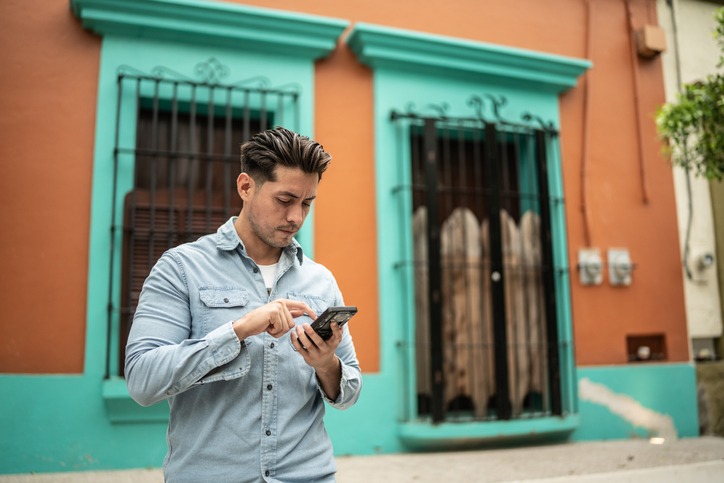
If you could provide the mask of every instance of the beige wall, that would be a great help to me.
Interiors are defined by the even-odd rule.
[[[693,338],[720,337],[722,333],[722,320],[718,274],[715,268],[704,270],[698,269],[697,258],[706,253],[716,254],[716,247],[713,212],[708,180],[689,172],[690,189],[687,188],[687,175],[684,169],[675,167],[674,177],[682,258],[684,251],[687,227],[689,222],[689,195],[691,199],[691,209],[692,215],[688,262],[692,278],[684,277],[686,307],[689,336]],[[663,55],[664,77],[667,102],[674,101],[678,90],[678,82],[690,83],[702,80],[715,71],[719,59],[720,51],[713,37],[716,26],[713,13],[722,4],[696,0],[673,0],[673,7],[678,35],[674,37],[672,13],[665,0],[658,0],[657,4],[662,25],[667,31],[668,51]],[[675,49],[679,48],[678,65]]]

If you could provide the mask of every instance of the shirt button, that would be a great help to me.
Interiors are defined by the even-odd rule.
[[[256,267],[254,267],[253,270],[254,273],[258,273],[259,269]]]
[[[224,303],[228,303],[229,302],[228,298],[224,298]]]
[[[265,476],[267,476],[267,478],[270,474],[269,470],[266,470],[265,472]]]
[[[276,345],[272,342],[270,345],[270,348],[274,348],[275,346]]]
[[[267,384],[267,388],[268,390],[272,390],[272,386],[270,383],[268,386]]]
[[[271,435],[271,431],[270,430],[266,430],[266,435],[269,436]]]

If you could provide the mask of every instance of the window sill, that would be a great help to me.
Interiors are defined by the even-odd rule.
[[[435,424],[418,421],[402,423],[399,428],[399,436],[405,445],[416,450],[432,450],[461,449],[469,447],[486,445],[501,445],[540,442],[550,442],[566,439],[579,425],[579,417],[576,413],[561,417],[554,417],[508,421],[484,422],[447,423]]]
[[[167,423],[169,418],[169,405],[164,401],[145,408],[132,399],[127,389],[125,378],[119,377],[113,377],[102,382],[102,394],[107,411],[109,420],[113,423]]]

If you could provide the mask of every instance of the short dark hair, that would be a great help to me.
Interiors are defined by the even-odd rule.
[[[241,146],[241,171],[247,173],[256,182],[262,184],[267,181],[275,181],[275,170],[278,165],[301,169],[306,173],[317,173],[321,181],[322,173],[327,169],[332,157],[329,153],[325,152],[322,145],[285,128],[278,126],[274,129],[263,131],[257,134]]]

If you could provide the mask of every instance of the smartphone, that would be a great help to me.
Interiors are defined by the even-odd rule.
[[[337,306],[335,307],[330,307],[326,310],[313,322],[311,326],[323,340],[328,340],[332,335],[332,330],[330,327],[331,322],[335,322],[341,327],[345,325],[357,312],[357,307],[353,306]]]

